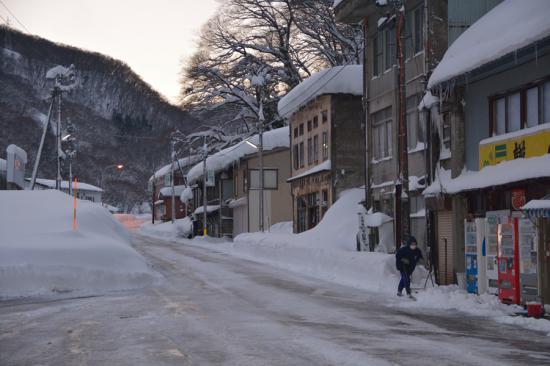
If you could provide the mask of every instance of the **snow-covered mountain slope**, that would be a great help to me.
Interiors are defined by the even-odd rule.
[[[41,38],[25,34],[0,25],[0,157],[9,143],[14,143],[27,150],[31,165],[34,161],[42,127],[46,119],[52,82],[45,77],[48,70],[58,65],[67,66],[75,64],[78,88],[63,94],[62,121],[65,126],[68,118],[76,126],[75,134],[78,151],[75,172],[81,180],[99,186],[102,167],[121,162],[127,167],[122,175],[106,172],[106,191],[109,202],[122,204],[143,195],[147,180],[157,167],[169,158],[169,143],[166,138],[176,128],[186,133],[198,123],[190,114],[167,102],[125,64],[110,57],[68,46],[57,44]],[[45,178],[53,178],[53,138],[50,134],[47,139],[43,168],[38,175]],[[129,196],[121,197],[119,191],[127,191]],[[135,187],[139,187],[140,191],[131,191]],[[133,140],[132,136],[145,137]]]

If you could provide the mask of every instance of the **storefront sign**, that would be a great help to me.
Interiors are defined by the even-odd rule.
[[[541,156],[550,153],[550,124],[546,124],[488,139],[481,141],[479,147],[480,165],[480,169],[489,165],[495,165],[501,162],[521,158],[527,158]]]
[[[511,201],[513,209],[519,211],[526,203],[525,190],[523,189],[513,189],[511,193]]]

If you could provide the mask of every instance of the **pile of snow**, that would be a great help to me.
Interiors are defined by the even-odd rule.
[[[180,196],[180,200],[185,203],[190,202],[193,198],[193,191],[191,187],[187,187],[181,192]]]
[[[480,67],[487,63],[496,60],[546,37],[550,36],[550,7],[547,0],[506,0],[487,13],[465,31],[449,48],[441,61],[434,70],[428,82],[428,89]]]
[[[455,285],[449,286],[441,286],[420,291],[415,295],[418,301],[404,303],[400,301],[391,302],[391,306],[411,308],[442,310],[456,310],[471,315],[484,317],[488,317],[498,322],[514,325],[533,330],[544,332],[550,336],[550,322],[544,319],[524,318],[515,314],[524,312],[522,307],[515,305],[510,306],[501,303],[497,296],[488,294],[480,295],[480,296],[468,293],[464,290]]]
[[[73,205],[73,198],[59,191],[47,190],[38,191],[0,191],[0,297],[4,298],[69,292],[89,294],[142,287],[153,283],[157,277],[150,270],[145,261],[130,245],[130,237],[126,230],[100,205],[86,201],[78,201],[78,226],[76,231],[72,231]]]
[[[356,236],[358,229],[358,212],[363,208],[358,204],[364,197],[364,189],[352,189],[344,192],[341,196],[327,212],[319,224],[311,230],[298,234],[291,234],[291,224],[282,224],[277,229],[267,233],[245,233],[236,237],[233,242],[217,243],[213,244],[210,240],[198,236],[188,244],[203,246],[216,245],[216,250],[247,259],[268,264],[294,272],[366,290],[391,294],[395,291],[399,279],[395,264],[394,255],[382,253],[356,252]],[[425,270],[420,266],[415,275],[414,280],[418,285],[425,275]],[[287,230],[276,230],[285,226]]]
[[[179,198],[182,194],[188,187],[184,185],[178,185],[174,187],[173,191],[171,186],[164,187],[160,189],[159,193],[161,198],[164,197],[172,197],[172,193],[174,190],[174,196]]]
[[[228,148],[222,150],[208,157],[206,161],[206,167],[207,171],[219,172],[229,167],[234,163],[238,161],[242,158],[248,155],[257,153],[256,147],[259,143],[259,135],[254,135],[248,139]],[[263,134],[263,150],[266,151],[274,150],[278,148],[287,148],[290,146],[289,127],[280,128],[268,131]],[[203,176],[203,163],[201,162],[190,169],[187,175],[188,184],[191,185]]]
[[[287,117],[309,102],[322,95],[333,94],[340,94],[363,95],[363,65],[348,65],[346,66],[338,66],[326,69],[312,75],[294,88],[279,101],[278,106],[278,111],[281,116]]]
[[[193,228],[193,224],[190,218],[186,216],[186,218],[176,220],[174,224],[168,222],[153,224],[149,222],[144,224],[140,228],[140,233],[147,236],[160,238],[165,239],[169,239],[188,238],[192,234]]]
[[[269,232],[274,233],[292,234],[293,232],[293,222],[291,221],[284,221],[286,222],[282,222],[274,224],[270,227]]]
[[[436,180],[427,188],[423,192],[424,195],[436,195],[442,193],[452,194],[464,191],[480,189],[542,177],[550,177],[550,153],[539,157],[525,158],[520,158],[513,160],[500,162],[499,164],[485,167],[479,171],[465,171],[458,177],[451,179],[450,171],[441,169],[436,173]]]

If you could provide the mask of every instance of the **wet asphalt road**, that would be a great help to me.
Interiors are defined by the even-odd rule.
[[[550,365],[550,337],[540,333],[514,328],[482,318],[444,311],[438,312],[401,309],[387,306],[395,299],[313,279],[306,278],[261,264],[236,258],[208,249],[135,236],[134,245],[163,277],[156,286],[139,290],[84,297],[66,296],[4,301],[0,303],[0,365],[332,365],[484,365]]]

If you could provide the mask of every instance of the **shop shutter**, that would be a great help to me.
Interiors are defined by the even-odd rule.
[[[439,211],[437,215],[437,221],[438,225],[437,229],[438,233],[438,279],[440,285],[447,285],[454,282],[453,265],[453,243],[452,220],[452,211]]]

